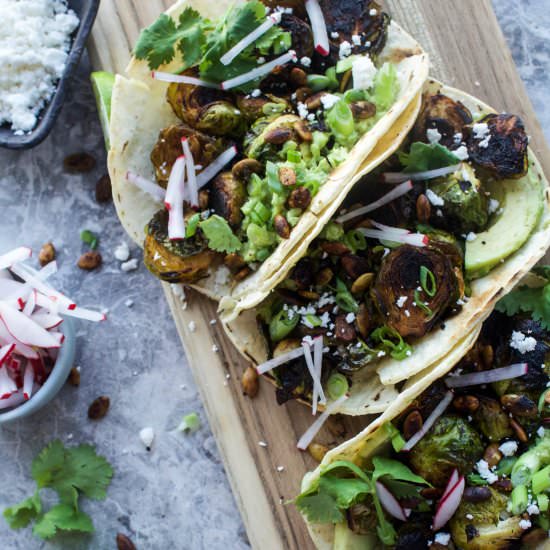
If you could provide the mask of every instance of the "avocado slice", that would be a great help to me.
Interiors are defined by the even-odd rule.
[[[377,538],[375,534],[361,535],[357,534],[350,530],[345,523],[335,524],[334,543],[333,550],[374,550],[377,546]]]
[[[517,180],[491,181],[484,186],[491,196],[499,201],[502,214],[496,216],[489,228],[483,232],[478,234],[474,240],[466,242],[465,253],[465,266],[467,278],[471,280],[484,276],[523,245],[538,225],[543,210],[544,198],[542,182],[534,169],[530,169],[527,175]]]

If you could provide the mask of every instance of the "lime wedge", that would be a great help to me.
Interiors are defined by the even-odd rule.
[[[93,89],[97,104],[101,124],[107,150],[110,148],[109,137],[109,123],[110,117],[112,92],[115,79],[115,75],[105,71],[97,71],[91,73],[91,80]]]

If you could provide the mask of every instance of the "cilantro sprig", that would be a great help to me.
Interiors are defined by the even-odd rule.
[[[373,460],[373,470],[365,472],[352,462],[341,460],[333,463],[323,469],[319,478],[314,482],[310,488],[296,498],[294,502],[299,510],[313,523],[339,523],[345,520],[344,512],[352,506],[367,499],[371,499],[376,512],[378,521],[377,532],[380,539],[385,545],[394,545],[396,540],[396,532],[393,526],[386,518],[377,495],[375,485],[377,481],[384,483],[392,492],[396,498],[408,498],[413,496],[422,501],[420,491],[423,486],[430,486],[424,479],[416,475],[405,465],[398,461],[376,456]]]
[[[550,268],[546,265],[545,267],[535,268],[534,272],[547,281],[544,285],[537,288],[532,288],[525,286],[520,286],[501,299],[496,306],[497,310],[510,316],[516,315],[521,312],[526,313],[530,313],[532,318],[540,323],[543,328],[550,331]]]
[[[33,534],[44,539],[50,538],[60,531],[94,532],[94,528],[91,518],[79,509],[78,502],[81,495],[96,500],[103,500],[106,496],[106,491],[111,481],[113,470],[105,458],[96,454],[94,447],[85,444],[66,449],[61,441],[55,440],[42,450],[32,463],[32,476],[38,486],[35,493],[30,497],[15,505],[4,510],[3,515],[12,529],[19,529],[25,527],[34,520]],[[57,492],[60,502],[44,513],[39,491],[48,487]]]
[[[163,13],[152,25],[142,31],[134,50],[135,58],[147,60],[150,69],[157,69],[162,65],[172,62],[177,57],[182,59],[181,71],[198,65],[201,78],[211,82],[218,83],[249,71],[258,66],[258,57],[271,54],[278,55],[289,49],[291,45],[291,35],[278,26],[272,27],[253,44],[244,50],[227,66],[219,60],[225,53],[264,22],[267,14],[265,5],[258,0],[250,0],[244,3],[232,6],[216,25],[188,6],[176,20]],[[247,83],[237,89],[246,92],[257,87],[258,81]]]

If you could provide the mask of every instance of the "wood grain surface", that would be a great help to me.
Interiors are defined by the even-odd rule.
[[[188,290],[186,309],[167,283],[162,285],[199,390],[253,548],[264,550],[306,550],[313,547],[301,518],[292,505],[283,504],[299,492],[300,482],[305,472],[316,465],[310,456],[296,450],[296,441],[312,422],[311,412],[301,405],[291,403],[281,407],[276,404],[273,388],[263,381],[258,397],[251,401],[241,393],[240,378],[246,364],[229,343],[218,324],[210,324],[216,317],[216,305]],[[507,110],[523,115],[532,139],[532,144],[546,171],[550,174],[550,153],[493,11],[489,0],[387,0],[386,6],[397,21],[419,40],[430,54],[433,65],[432,75],[479,97],[500,110]],[[93,68],[123,73],[140,28],[149,24],[171,4],[170,0],[102,0],[98,16],[89,45]],[[350,419],[333,418],[317,439],[328,445],[334,445],[366,425],[368,418]],[[191,320],[196,325],[195,331],[190,330]]]

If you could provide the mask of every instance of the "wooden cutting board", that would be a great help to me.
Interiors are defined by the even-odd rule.
[[[173,294],[169,285],[162,284],[198,386],[253,548],[264,550],[303,550],[314,548],[304,525],[295,508],[282,502],[298,494],[303,474],[316,465],[308,454],[299,452],[295,446],[297,439],[312,422],[311,412],[304,407],[293,403],[281,407],[276,404],[273,388],[264,381],[258,396],[253,401],[242,395],[239,378],[247,365],[224,336],[220,325],[209,322],[216,317],[216,304],[188,291],[188,308],[183,309],[181,300]],[[532,138],[532,145],[539,156],[547,174],[550,174],[550,153],[493,11],[490,0],[388,0],[385,4],[396,20],[414,35],[432,56],[433,76],[476,95],[498,109],[522,114]],[[123,73],[140,29],[150,23],[171,4],[171,0],[102,0],[90,43],[90,53],[94,68]],[[365,426],[367,418],[350,420],[334,419],[317,439],[330,446]],[[189,330],[191,320],[195,323],[195,331]]]

